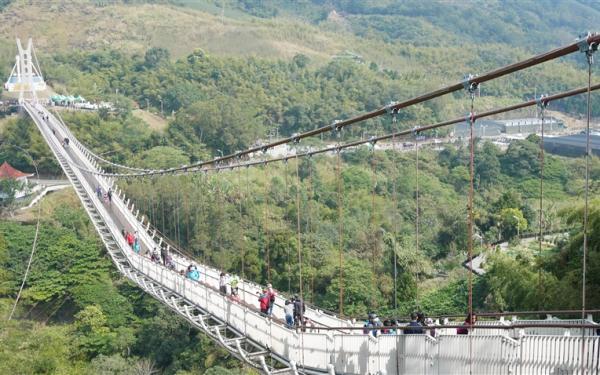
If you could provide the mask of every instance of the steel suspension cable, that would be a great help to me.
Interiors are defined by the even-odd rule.
[[[343,205],[342,188],[343,188],[341,172],[341,150],[338,148],[337,153],[337,192],[338,220],[338,235],[339,257],[339,311],[340,317],[344,316],[343,308],[344,306],[344,281],[343,258],[343,244],[344,240],[343,233],[343,210],[342,203]]]
[[[152,170],[149,174],[160,174],[196,170],[202,167],[246,156],[285,144],[296,142],[302,139],[325,133],[332,130],[336,131],[355,123],[383,115],[391,110],[398,110],[458,91],[471,84],[476,85],[558,58],[577,51],[581,42],[596,43],[600,42],[600,34],[593,34],[577,42],[530,58],[525,60],[502,67],[478,76],[472,76],[462,82],[423,94],[419,96],[348,119],[341,121],[334,121],[332,125],[322,127],[296,135],[278,140],[265,145],[257,146],[242,151],[189,165],[167,170]]]
[[[249,161],[249,162],[208,167],[206,166],[215,164],[217,159],[197,165],[145,173],[121,174],[113,174],[89,169],[75,163],[71,163],[71,165],[81,170],[98,176],[118,178],[139,178],[144,176],[195,173],[201,173],[245,167],[263,165],[271,163],[283,161],[290,158],[286,156],[265,160]],[[355,147],[374,141],[388,140],[395,136],[396,137],[408,136],[416,131],[421,132],[443,127],[464,122],[466,118],[462,117],[423,126],[414,129],[404,130],[365,140],[360,140],[307,152],[301,153],[297,156],[304,157]],[[475,115],[475,120],[535,105],[538,104],[536,100],[528,101],[480,113]],[[588,88],[586,87],[559,93],[547,97],[548,102],[562,99],[587,92]],[[600,83],[592,86],[591,90],[594,91],[600,89]],[[340,130],[336,128],[329,128],[334,131]]]

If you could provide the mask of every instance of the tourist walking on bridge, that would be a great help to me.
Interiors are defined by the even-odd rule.
[[[475,314],[468,314],[463,324],[463,327],[459,328],[457,328],[457,334],[461,335],[465,335],[469,334],[469,331],[468,326],[471,326],[475,324],[477,320],[477,318]]]
[[[286,300],[285,303],[284,308],[286,323],[288,328],[293,328],[294,324],[294,304],[291,300]]]
[[[238,277],[234,275],[231,279],[230,283],[231,293],[231,297],[233,301],[239,302],[239,279]]]
[[[162,260],[164,265],[167,266],[167,259],[169,255],[169,252],[167,247],[161,247],[161,254]]]
[[[424,332],[422,328],[422,326],[418,321],[418,316],[415,312],[411,313],[411,320],[408,325],[408,327],[411,327],[404,330],[404,334],[423,334]]]
[[[226,273],[222,272],[220,273],[219,286],[219,290],[222,296],[223,295],[227,295],[227,290],[228,278]]]
[[[301,325],[306,308],[304,303],[302,299],[297,296],[299,295],[295,295],[293,300],[294,308],[294,321],[296,325],[297,326]]]
[[[135,241],[134,235],[130,232],[127,232],[126,235],[126,239],[128,244],[132,249]]]
[[[272,314],[273,308],[275,304],[277,294],[275,290],[273,288],[271,283],[267,284],[267,292],[269,299],[269,304],[268,315],[271,316]]]
[[[258,298],[260,310],[262,315],[268,316],[269,304],[269,298],[267,292],[268,294],[267,288],[263,289],[262,293],[259,293],[259,298]]]
[[[191,264],[190,264],[187,269],[186,276],[190,279],[195,281],[199,281],[200,275],[200,274],[195,265]]]
[[[133,249],[135,253],[140,254],[141,250],[141,246],[138,238],[135,238],[134,240]]]

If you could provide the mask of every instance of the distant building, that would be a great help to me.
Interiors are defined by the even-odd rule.
[[[586,146],[586,134],[584,133],[557,137],[547,137],[544,141],[544,149],[549,152],[566,156],[580,156],[585,154]],[[592,154],[600,156],[600,135],[590,134],[590,146]]]
[[[541,118],[519,118],[521,119],[498,120],[479,120],[474,123],[474,136],[479,137],[488,137],[499,136],[503,134],[507,135],[518,134],[526,135],[541,132]],[[556,118],[550,117],[545,119],[544,124],[545,131],[550,132],[565,129],[564,123]],[[464,137],[469,136],[469,124],[465,122],[455,126],[454,135],[457,137]]]
[[[20,171],[11,166],[6,160],[0,167],[0,180],[8,179],[12,179],[17,181],[23,183],[23,188],[15,192],[15,197],[16,199],[24,197],[28,194],[29,187],[28,178],[33,176],[35,174],[28,174]],[[5,194],[0,192],[0,199],[6,198]]]

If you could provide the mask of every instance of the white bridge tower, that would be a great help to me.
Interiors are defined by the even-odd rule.
[[[16,42],[18,50],[18,54],[15,59],[15,64],[7,81],[4,86],[8,92],[19,92],[19,102],[22,103],[25,99],[25,94],[30,93],[34,101],[37,101],[36,91],[41,91],[46,89],[46,84],[43,78],[35,52],[31,38],[28,39],[27,48],[24,49],[19,38],[17,38]]]

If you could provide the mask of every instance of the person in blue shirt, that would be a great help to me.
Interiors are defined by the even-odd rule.
[[[404,334],[423,334],[424,332],[422,326],[417,320],[417,318],[418,318],[416,313],[411,313],[411,320],[408,325],[408,327],[412,327],[404,330]]]
[[[190,279],[195,281],[199,281],[200,275],[200,274],[195,265],[189,265],[187,271],[186,276]]]

